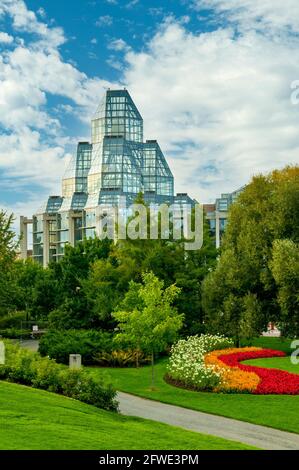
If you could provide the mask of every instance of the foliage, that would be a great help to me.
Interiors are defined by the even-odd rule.
[[[14,309],[14,297],[15,295],[13,283],[12,269],[16,254],[16,250],[18,245],[12,226],[14,220],[13,215],[9,215],[4,211],[0,209],[0,316],[5,315],[9,312]]]
[[[287,239],[283,240],[276,240],[273,245],[273,254],[270,266],[273,276],[278,287],[278,302],[281,309],[280,326],[284,335],[289,335],[293,337],[299,336],[299,244]]]
[[[99,365],[102,366],[123,367],[127,367],[136,365],[136,363],[141,364],[146,364],[150,362],[151,358],[143,353],[139,351],[129,350],[124,350],[120,351],[114,350],[110,352],[103,352],[97,353],[94,357],[94,362]]]
[[[6,338],[9,339],[21,339],[19,338],[26,339],[30,339],[32,336],[32,331],[27,329],[20,329],[12,327],[11,328],[1,329],[0,330],[0,337]]]
[[[282,253],[281,241],[278,249],[277,240],[288,240],[296,244],[299,239],[299,214],[298,210],[299,188],[299,166],[289,167],[265,176],[256,176],[240,195],[230,209],[228,223],[222,246],[220,258],[213,272],[208,275],[203,283],[203,306],[205,313],[205,323],[209,332],[222,332],[235,338],[237,342],[243,337],[264,331],[269,322],[283,323],[285,332],[297,333],[295,324],[298,325],[298,320],[294,320],[297,314],[298,276],[297,268],[282,271],[276,260],[281,257],[278,252]],[[290,263],[297,259],[298,248],[285,247]],[[285,269],[288,262],[284,262]]]
[[[111,352],[113,347],[112,340],[112,335],[106,332],[94,330],[48,330],[41,338],[39,345],[39,353],[43,356],[48,356],[52,359],[56,359],[58,363],[69,364],[69,354],[82,354],[82,362],[85,364],[92,364],[97,353]]]
[[[131,345],[135,349],[140,350],[145,353],[150,353],[152,358],[152,386],[154,382],[154,354],[164,351],[176,338],[183,322],[183,315],[178,313],[172,305],[175,299],[180,294],[180,289],[173,285],[164,289],[164,282],[159,280],[152,272],[142,274],[143,283],[138,286],[133,282],[130,283],[129,291],[124,300],[123,306],[131,308],[117,311],[113,314],[118,323],[118,327],[120,331],[116,336],[116,341],[123,342]]]
[[[26,320],[26,313],[22,311],[18,312],[12,312],[2,317],[0,317],[0,329],[6,329],[14,327],[15,328],[20,328],[21,324],[21,322]]]
[[[117,410],[117,403],[115,400],[115,392],[111,387],[104,384],[102,380],[97,380],[90,376],[84,369],[80,370],[73,370],[67,369],[48,358],[41,358],[38,354],[22,348],[18,345],[5,341],[6,350],[5,365],[0,366],[0,379],[40,388],[49,391],[61,394],[104,409],[113,411]]]
[[[189,337],[185,340],[180,340],[171,348],[171,355],[169,359],[168,371],[168,375],[182,384],[188,387],[192,387],[198,390],[212,390],[218,386],[222,376],[214,365],[206,365],[204,360],[205,354],[216,349],[223,349],[232,345],[232,341],[222,336],[203,335],[201,336],[193,336]]]

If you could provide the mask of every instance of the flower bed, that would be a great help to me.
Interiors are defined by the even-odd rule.
[[[185,340],[181,340],[172,347],[170,360],[168,366],[168,373],[166,377],[166,381],[195,390],[213,390],[219,385],[221,378],[221,374],[216,366],[213,365],[207,366],[204,361],[205,354],[215,349],[220,350],[232,346],[232,341],[222,336],[203,335],[201,336],[193,336],[189,337]]]
[[[232,345],[231,341],[225,337],[204,335],[200,337],[196,336],[178,342],[172,349],[166,380],[173,385],[198,390],[231,393],[276,394],[282,394],[295,395],[299,394],[299,375],[280,370],[246,365],[240,362],[252,359],[276,357],[283,357],[287,355],[283,352],[270,349],[264,349],[256,347],[238,348],[227,347]]]
[[[221,358],[225,356],[229,357],[236,352],[240,352],[241,349],[233,348],[222,350],[215,350],[208,354],[206,354],[204,360],[207,367],[214,366],[221,376],[221,379],[218,387],[213,391],[232,392],[245,392],[252,393],[257,387],[260,381],[259,377],[256,373],[241,370],[238,366],[239,364],[232,366],[227,364]],[[250,348],[245,348],[241,350],[250,353],[256,352],[259,348],[254,347]]]
[[[281,357],[286,356],[285,352],[268,349],[248,350],[244,350],[237,349],[234,351],[227,354],[225,351],[219,351],[218,360],[220,361],[234,370],[237,368],[246,373],[253,373],[260,378],[256,388],[251,392],[255,394],[282,394],[295,395],[299,394],[299,375],[280,370],[240,364],[241,361],[260,358]]]

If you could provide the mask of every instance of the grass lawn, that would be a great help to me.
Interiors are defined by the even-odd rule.
[[[284,357],[280,358],[270,358],[258,359],[245,361],[242,363],[250,365],[268,368],[274,368],[284,370],[292,373],[299,374],[299,364],[297,365],[292,364],[291,361],[290,357]]]
[[[71,399],[43,391],[0,381],[0,450],[106,450],[163,449],[202,450],[210,449],[214,450],[229,449],[249,449],[249,446],[185,430],[160,423],[141,419],[121,416],[111,412],[107,412]]]
[[[284,352],[288,355],[289,355],[295,350],[291,348],[292,339],[271,337],[258,337],[247,341],[242,339],[241,346],[253,346],[257,347],[274,349],[283,351]]]
[[[138,369],[100,368],[90,368],[93,374],[108,375],[116,389],[143,397],[184,407],[254,423],[292,432],[299,433],[299,396],[284,396],[274,395],[262,396],[246,394],[220,394],[189,391],[171,386],[163,380],[166,369],[167,360],[163,359],[155,366],[156,379],[155,390],[150,389],[150,375],[151,371],[149,366]],[[263,365],[268,361],[275,361],[277,367],[296,372],[290,368],[296,367],[299,374],[299,366],[292,366],[289,358],[275,358],[250,361],[254,365]],[[269,347],[275,349],[289,350],[290,342],[282,342],[277,338],[261,338],[258,345],[262,347]],[[269,362],[269,367],[275,366]]]

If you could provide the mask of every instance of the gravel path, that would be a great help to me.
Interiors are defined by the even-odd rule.
[[[120,410],[123,415],[135,416],[158,421],[183,428],[247,444],[266,450],[299,450],[299,435],[241,421],[213,415],[155,401],[145,399],[121,392],[118,392],[118,398],[120,405]]]

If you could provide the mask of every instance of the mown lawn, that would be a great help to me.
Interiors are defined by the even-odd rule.
[[[283,370],[287,371],[291,373],[299,374],[299,364],[295,365],[294,363],[293,365],[289,356],[288,357],[276,358],[270,358],[258,359],[245,361],[242,363],[250,365],[268,368],[274,368]]]
[[[274,395],[262,396],[246,394],[220,394],[189,391],[168,385],[163,379],[166,372],[167,359],[162,359],[155,367],[156,381],[154,391],[150,388],[151,372],[149,365],[138,369],[132,368],[128,369],[114,368],[89,368],[94,375],[105,373],[110,376],[111,381],[116,389],[143,397],[188,408],[233,418],[292,432],[299,433],[299,396],[282,396]],[[290,351],[290,341],[282,341],[276,338],[258,338],[255,345],[288,351]],[[292,372],[296,372],[290,362],[290,357],[285,358],[267,359],[249,361],[254,365],[261,365],[267,361],[278,364],[277,368],[283,368]],[[299,372],[299,366],[295,366]],[[269,363],[269,367],[274,367]]]
[[[286,338],[266,337],[261,337],[263,336],[248,340],[243,340],[241,346],[254,346],[264,348],[268,348],[273,349],[280,350],[284,352],[288,355],[289,355],[295,350],[291,348],[291,345],[293,341],[294,340]]]
[[[185,450],[226,449],[249,449],[249,446],[189,431],[159,423],[141,419],[121,416],[115,413],[107,412],[71,399],[43,391],[5,382],[0,382],[0,450],[112,450],[179,449]]]

